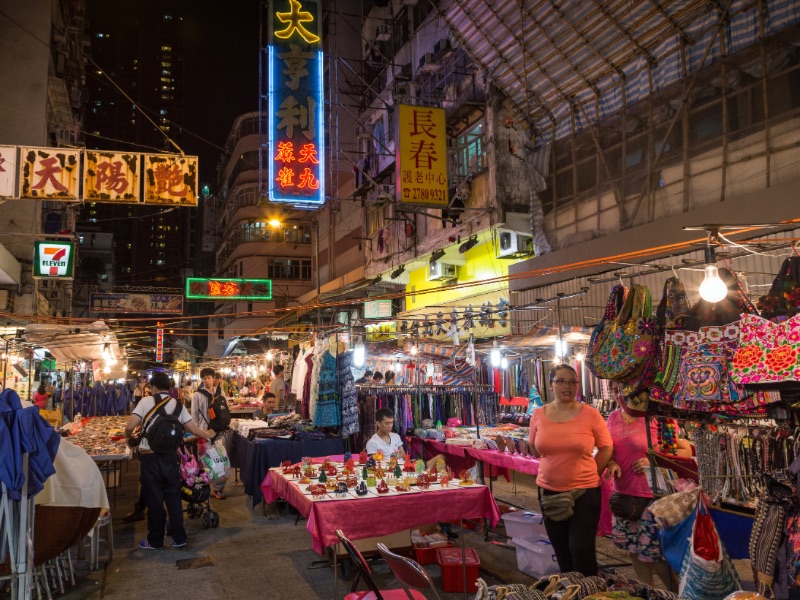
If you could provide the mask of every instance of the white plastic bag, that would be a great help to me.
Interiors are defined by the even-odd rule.
[[[227,477],[230,471],[230,464],[226,449],[223,440],[218,440],[212,444],[207,446],[205,454],[201,457],[201,461],[208,474],[209,481],[215,481]]]

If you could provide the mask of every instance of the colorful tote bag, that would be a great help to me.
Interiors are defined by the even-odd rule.
[[[774,323],[755,315],[745,314],[741,318],[741,329],[738,348],[733,358],[731,374],[734,381],[743,385],[764,384],[776,384],[790,382],[800,382],[800,314],[780,323]]]
[[[595,327],[591,336],[587,350],[585,363],[590,370],[595,376],[600,377],[596,370],[594,365],[597,352],[606,335],[610,332],[612,326],[620,312],[625,302],[628,291],[623,285],[615,285],[611,290],[604,314],[601,320]]]
[[[638,376],[654,350],[657,334],[655,321],[652,317],[652,306],[650,293],[647,287],[635,284],[629,293],[616,319],[603,329],[602,336],[593,358],[594,370],[600,378],[626,382]]]
[[[758,299],[756,307],[761,311],[762,318],[773,319],[780,317],[790,317],[800,313],[800,256],[793,256],[784,260],[778,273],[768,293]]]

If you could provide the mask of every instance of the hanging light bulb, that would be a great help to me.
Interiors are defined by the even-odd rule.
[[[704,300],[711,303],[716,303],[724,299],[728,293],[728,287],[719,276],[718,270],[716,266],[708,263],[705,268],[705,277],[699,288],[700,297]]]
[[[127,363],[122,367],[123,371],[128,371],[128,367]]]
[[[505,370],[508,369],[509,364],[508,359],[504,356],[503,356],[500,361],[500,368]]]
[[[354,348],[353,363],[355,367],[360,367],[364,365],[365,361],[365,348],[363,343],[359,342]]]
[[[496,345],[495,341],[493,347],[490,353],[490,360],[491,366],[496,368],[500,366],[501,356],[500,349]]]
[[[399,362],[395,362],[393,366],[393,369],[395,373],[399,373],[401,369],[401,365]]]
[[[105,365],[103,369],[103,373],[108,374],[109,374],[111,370],[109,366],[107,365]]]
[[[557,359],[561,359],[566,355],[567,351],[567,344],[565,340],[561,339],[557,339],[555,345],[555,355]]]
[[[576,354],[576,359],[577,361],[581,362],[584,360],[584,356],[582,352],[581,354],[580,352]]]
[[[410,354],[413,356],[416,356],[418,352],[417,346],[416,345],[412,345],[410,350]]]
[[[271,350],[269,350],[266,355],[266,360],[268,361],[272,361],[273,359],[273,354]]]

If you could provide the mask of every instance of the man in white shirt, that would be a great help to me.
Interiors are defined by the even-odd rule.
[[[371,455],[379,451],[387,458],[396,451],[398,458],[405,458],[405,453],[402,440],[399,435],[393,432],[394,419],[393,412],[387,408],[382,408],[376,412],[376,426],[377,431],[366,444],[366,452]]]
[[[282,365],[277,365],[273,367],[274,378],[270,384],[269,391],[275,395],[275,400],[279,411],[284,411],[286,407],[284,406],[285,402],[285,391],[284,368]]]
[[[148,550],[163,548],[167,514],[169,518],[169,530],[167,534],[173,539],[172,547],[179,548],[186,546],[186,532],[183,525],[183,514],[181,502],[179,461],[177,452],[163,453],[153,452],[150,448],[147,439],[143,437],[139,445],[140,457],[140,480],[147,510],[148,537],[139,544],[140,548]],[[172,379],[165,373],[158,372],[153,374],[150,385],[153,395],[144,397],[140,400],[126,424],[125,433],[129,438],[136,428],[142,426],[149,412],[159,403],[168,397],[166,391],[170,389]],[[186,431],[203,438],[212,439],[215,432],[199,428],[193,422],[186,408],[182,406],[177,416]],[[173,398],[168,401],[163,409],[166,414],[172,415],[178,406],[178,401]]]

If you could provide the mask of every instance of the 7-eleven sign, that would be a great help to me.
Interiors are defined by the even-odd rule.
[[[75,245],[71,242],[58,242],[36,241],[35,245],[33,265],[34,269],[33,274],[34,278],[50,278],[73,279],[74,263]]]

